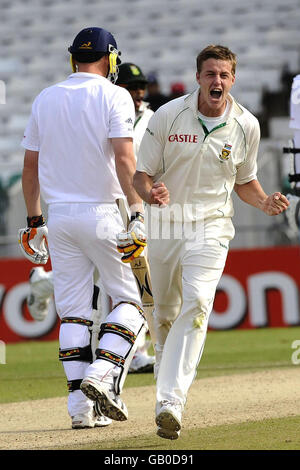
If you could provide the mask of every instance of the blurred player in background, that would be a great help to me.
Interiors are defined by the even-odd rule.
[[[148,251],[155,307],[154,316],[156,335],[156,357],[157,395],[156,414],[157,434],[162,438],[177,439],[180,433],[182,416],[189,388],[193,381],[204,348],[209,316],[212,309],[216,288],[224,268],[230,241],[234,235],[232,220],[233,207],[230,195],[234,189],[242,200],[269,215],[281,214],[289,204],[285,196],[278,192],[271,195],[266,195],[257,179],[257,155],[260,137],[258,120],[229,94],[235,79],[236,56],[227,47],[210,45],[198,55],[196,78],[200,87],[192,93],[169,102],[157,110],[149,123],[140,147],[134,184],[137,191],[150,209]],[[161,222],[170,227],[170,237],[159,236],[151,238],[151,228]],[[161,192],[161,205],[166,205],[170,198],[171,217],[166,208],[153,210],[150,205],[156,203],[158,190]],[[179,213],[174,207],[183,209]],[[181,238],[176,231],[179,227]]]
[[[122,63],[119,68],[118,78],[116,84],[125,88],[129,91],[134,103],[135,109],[134,136],[133,140],[134,152],[137,160],[137,157],[141,141],[146,130],[149,120],[154,113],[150,108],[148,103],[143,100],[146,92],[148,82],[140,67],[133,63]],[[146,338],[146,331],[143,336],[140,336],[138,347],[129,368],[129,373],[149,372],[153,372],[153,367],[155,360],[154,356],[148,355],[147,351],[149,344]]]
[[[138,150],[149,120],[153,113],[149,108],[148,104],[143,100],[146,90],[147,84],[147,80],[141,69],[136,65],[132,63],[124,63],[119,66],[118,77],[116,84],[125,88],[129,91],[134,103],[135,109],[134,134],[133,143],[135,157],[137,157]],[[44,320],[48,312],[49,303],[53,293],[53,273],[45,271],[42,267],[32,269],[29,280],[30,286],[30,292],[28,296],[27,302],[29,310],[33,318],[39,321]],[[149,343],[146,338],[146,330],[140,336],[136,352],[131,362],[128,373],[140,373],[153,372],[153,367],[155,360],[154,356],[148,354]],[[102,290],[101,295],[107,295]],[[104,319],[102,314],[102,322]]]
[[[286,212],[286,216],[289,230],[292,236],[299,239],[300,217],[300,75],[298,74],[293,79],[290,97],[290,122],[289,126],[293,131],[293,138],[288,148],[284,148],[285,153],[289,154],[290,160],[290,171],[288,178],[292,192],[286,196],[291,204]]]
[[[130,266],[122,263],[116,245],[115,235],[125,229],[116,203],[116,199],[127,197],[128,204],[132,211],[128,230],[135,235],[135,243],[141,247],[147,245],[143,221],[143,205],[132,184],[136,163],[133,148],[133,127],[135,112],[131,96],[128,91],[114,84],[118,71],[119,53],[114,37],[104,29],[91,27],[83,30],[77,35],[69,49],[73,72],[65,81],[43,90],[34,101],[31,115],[22,144],[25,149],[24,165],[22,177],[24,197],[28,214],[26,228],[19,231],[19,243],[26,257],[37,264],[45,264],[48,257],[44,242],[47,236],[53,272],[54,292],[56,309],[61,321],[59,337],[60,348],[59,357],[63,364],[69,386],[68,410],[72,420],[72,427],[83,427],[84,422],[93,424],[100,418],[94,415],[94,409],[111,419],[122,421],[127,419],[128,412],[120,396],[130,363],[134,354],[139,336],[145,330],[145,320],[136,283]],[[90,334],[95,267],[98,271],[103,287],[112,300],[113,308],[102,325],[96,358],[93,362]],[[40,189],[44,200],[48,206],[48,230],[41,212]]]
[[[160,85],[158,78],[155,73],[151,73],[147,76],[148,84],[147,90],[146,101],[150,103],[150,108],[154,111],[155,111],[162,105],[166,103],[169,99],[167,95],[163,94],[161,90]]]

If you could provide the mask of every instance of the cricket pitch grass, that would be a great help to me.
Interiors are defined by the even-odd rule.
[[[0,364],[0,450],[9,450],[171,450],[300,450],[300,356],[292,345],[296,340],[300,340],[300,327],[251,330],[234,330],[219,332],[209,332],[203,356],[198,369],[197,377],[190,390],[183,418],[181,436],[176,442],[157,437],[154,412],[155,404],[155,385],[152,374],[129,374],[122,396],[129,410],[129,419],[125,422],[114,422],[108,427],[83,430],[72,430],[67,410],[66,382],[61,364],[57,358],[58,342],[47,343],[35,341],[6,346],[6,364]]]

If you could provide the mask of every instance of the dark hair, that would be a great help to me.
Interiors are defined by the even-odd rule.
[[[107,54],[106,52],[102,52],[84,51],[79,51],[81,52],[76,52],[72,54],[73,59],[77,62],[80,63],[92,63],[98,61]]]
[[[197,66],[197,72],[200,73],[201,71],[203,62],[209,59],[209,58],[213,58],[219,60],[223,60],[231,62],[232,66],[232,74],[235,75],[236,65],[237,61],[236,56],[230,49],[224,46],[218,45],[209,45],[199,53],[196,60]]]

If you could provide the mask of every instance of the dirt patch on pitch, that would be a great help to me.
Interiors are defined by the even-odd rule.
[[[129,417],[128,422],[113,422],[109,427],[84,430],[70,430],[70,419],[67,413],[66,404],[66,398],[58,398],[0,405],[0,450],[47,449],[56,449],[66,445],[74,448],[94,442],[102,442],[105,450],[105,442],[115,439],[119,441],[123,438],[137,438],[141,435],[147,434],[155,436],[156,428],[154,421],[155,386],[124,389],[123,398],[128,407]],[[187,404],[183,419],[183,429],[203,428],[209,426],[299,415],[300,391],[300,375],[294,367],[288,369],[270,370],[246,374],[207,378],[195,381],[190,390]]]

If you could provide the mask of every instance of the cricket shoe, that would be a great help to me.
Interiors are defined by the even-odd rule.
[[[148,355],[147,352],[141,352],[137,351],[132,360],[129,368],[128,373],[152,373],[154,369],[155,359],[155,357],[153,356]]]
[[[163,402],[157,404],[156,411],[157,409],[156,418],[156,423],[158,427],[157,435],[163,438],[170,439],[176,439],[180,436],[181,424],[182,406],[178,403],[165,400],[161,401]]]
[[[177,440],[180,435],[180,431],[174,431],[169,429],[158,427],[157,430],[157,435],[162,438],[173,440]]]
[[[31,270],[29,278],[30,291],[27,297],[27,305],[30,313],[33,318],[37,321],[42,321],[47,317],[50,300],[53,294],[53,289],[52,272],[46,272],[43,267],[36,267]]]
[[[112,421],[111,419],[105,416],[98,410],[96,412],[96,407],[94,406],[92,411],[88,413],[84,414],[79,414],[72,417],[72,428],[75,429],[79,429],[99,427],[104,427],[109,425],[113,422]]]
[[[119,395],[116,394],[113,384],[102,382],[92,377],[87,376],[87,377],[83,379],[80,387],[83,393],[90,399],[97,402],[97,408],[99,407],[101,412],[106,416],[113,420],[118,421],[124,421],[128,419],[128,412],[126,406],[121,399]]]

